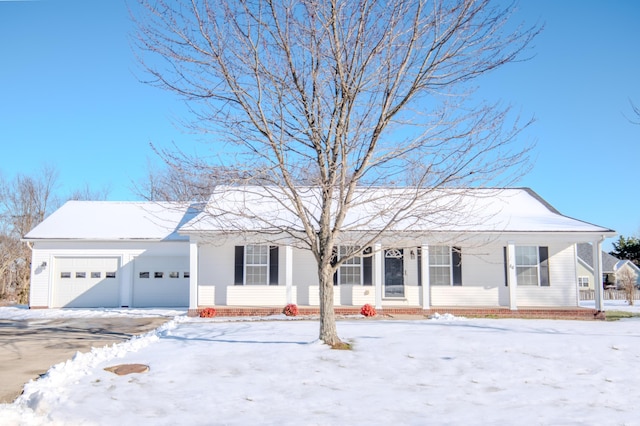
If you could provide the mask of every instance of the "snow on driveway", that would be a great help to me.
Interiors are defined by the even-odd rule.
[[[372,320],[347,320],[338,322],[339,335],[354,344],[351,351],[334,351],[317,341],[317,321],[265,321],[186,318],[180,315],[153,332],[116,345],[77,355],[74,359],[53,367],[44,378],[26,385],[24,394],[13,404],[0,405],[0,424],[168,425],[181,424],[205,425],[292,424],[316,425],[339,424],[361,425],[412,424],[631,424],[638,421],[637,411],[640,351],[640,321],[635,319],[616,322],[454,318],[446,315],[436,320],[404,321]],[[151,366],[148,373],[117,376],[102,369],[120,363],[142,363]]]

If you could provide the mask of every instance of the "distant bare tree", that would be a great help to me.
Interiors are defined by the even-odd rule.
[[[207,201],[215,185],[228,184],[239,181],[239,177],[232,169],[220,167],[214,168],[202,164],[199,159],[187,158],[179,154],[163,151],[158,154],[167,161],[162,168],[149,162],[147,164],[146,174],[143,180],[133,183],[133,191],[139,196],[146,200],[153,201]]]
[[[623,267],[622,269],[616,272],[616,280],[620,289],[622,289],[624,293],[629,305],[634,305],[634,301],[638,275],[629,267]]]
[[[28,246],[19,240],[42,220],[58,205],[54,195],[58,174],[53,167],[43,167],[39,174],[34,176],[17,175],[13,180],[8,181],[3,178],[0,183],[0,280],[0,298],[14,298],[19,304],[28,302],[31,256],[31,251]]]
[[[19,239],[11,237],[4,232],[0,233],[0,300],[9,299],[13,299],[21,303],[25,303],[25,292],[19,285],[23,280],[24,267],[22,268],[25,261],[24,255],[25,253],[24,246]]]
[[[441,188],[510,184],[526,169],[528,147],[516,141],[518,134],[529,122],[519,123],[508,107],[495,103],[480,103],[471,96],[478,77],[518,59],[540,29],[511,26],[512,6],[485,0],[284,0],[247,0],[192,1],[138,0],[139,6],[131,11],[138,26],[136,41],[141,62],[153,78],[148,82],[180,95],[194,111],[193,130],[219,135],[214,157],[188,156],[188,161],[168,161],[182,170],[202,164],[211,169],[233,168],[232,177],[259,184],[279,197],[282,208],[295,214],[298,227],[283,227],[279,230],[315,256],[320,286],[320,339],[331,345],[339,345],[333,306],[333,276],[342,263],[379,240],[386,230],[409,216],[418,217],[443,208],[427,201]],[[356,248],[336,261],[334,254],[345,233],[346,214],[361,201],[356,198],[362,188],[379,185],[413,187],[392,203],[395,210],[373,213],[387,222],[378,232],[349,245]],[[317,209],[308,209],[301,183],[318,188]],[[276,233],[264,234],[266,240]]]
[[[96,201],[103,201],[108,199],[110,191],[109,187],[104,187],[98,190],[92,189],[87,182],[83,187],[79,188],[72,192],[68,199],[71,200]]]

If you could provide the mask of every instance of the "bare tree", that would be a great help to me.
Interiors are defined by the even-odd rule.
[[[228,167],[212,167],[197,158],[189,158],[181,153],[165,151],[157,152],[165,161],[162,168],[148,161],[145,178],[138,182],[133,182],[132,189],[138,196],[150,201],[206,201],[211,194],[212,190],[216,185],[237,183],[242,180],[236,171]]]
[[[520,123],[507,106],[473,100],[474,81],[490,71],[519,59],[540,28],[511,27],[512,6],[495,5],[489,0],[289,0],[281,1],[259,0],[182,1],[140,0],[131,13],[138,26],[136,41],[142,65],[152,77],[149,82],[182,96],[194,111],[191,129],[218,135],[213,157],[204,161],[210,168],[227,167],[276,196],[283,209],[296,214],[297,226],[283,226],[278,229],[315,255],[320,285],[320,339],[331,345],[339,344],[333,306],[333,274],[347,258],[360,254],[406,216],[419,216],[442,208],[426,201],[443,188],[510,184],[526,167],[528,147],[517,142],[517,135],[530,122]],[[374,214],[387,222],[377,232],[349,245],[355,248],[336,261],[335,254],[340,238],[345,236],[345,219],[366,187],[386,185],[408,187],[392,204],[395,210]],[[315,209],[309,209],[305,198],[309,191],[301,183],[318,189]],[[203,158],[192,156],[192,164],[203,164]]]
[[[0,298],[10,297],[16,299],[20,304],[28,301],[31,258],[31,251],[28,246],[21,242],[21,238],[44,219],[58,204],[54,196],[58,173],[54,168],[44,166],[37,176],[17,175],[12,181],[0,180],[0,271],[1,289]]]
[[[74,190],[68,198],[70,200],[98,201],[103,201],[108,199],[110,191],[110,188],[107,186],[101,188],[97,190],[92,189],[87,182],[83,187]]]
[[[616,280],[620,289],[623,290],[629,305],[633,305],[634,301],[638,277],[637,273],[632,270],[631,267],[625,266],[620,270],[616,272]]]

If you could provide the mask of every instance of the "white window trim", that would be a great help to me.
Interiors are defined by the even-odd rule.
[[[257,285],[269,285],[269,277],[270,273],[269,269],[270,263],[270,245],[258,245],[254,244],[252,245],[244,245],[244,254],[243,259],[244,263],[243,280],[243,285],[250,285],[248,286]],[[247,259],[248,259],[247,251],[249,247],[266,247],[267,251],[266,264],[260,264],[248,263]],[[248,275],[247,268],[251,266],[252,267],[261,267],[266,266],[266,273],[265,282],[261,283],[255,283],[247,284],[247,279]]]
[[[434,245],[429,247],[429,256],[433,255],[432,249],[437,247],[438,248],[445,247],[447,250],[448,264],[432,264],[430,257],[428,260],[429,272],[428,270],[429,275],[431,272],[431,268],[443,268],[448,266],[449,272],[449,284],[436,284],[430,278],[430,286],[436,286],[440,287],[453,286],[453,267],[452,250],[452,246]]]
[[[590,284],[590,281],[588,276],[579,276],[578,279],[578,284],[579,288],[588,288]]]
[[[524,267],[531,268],[535,267],[536,273],[537,282],[535,285],[529,284],[524,284],[518,281],[517,284],[518,286],[531,287],[541,287],[540,259],[540,247],[533,245],[522,245],[518,246],[515,246],[515,260],[514,260],[516,271],[516,279],[518,279],[518,267]],[[518,248],[531,248],[531,247],[535,249],[535,253],[536,259],[535,265],[522,265],[518,264]]]
[[[339,266],[337,273],[337,285],[363,285],[364,270],[363,267],[364,263],[361,255],[353,257],[349,260],[359,260],[359,264],[348,263],[344,263]],[[355,284],[353,283],[347,284],[342,284],[341,275],[341,271],[344,266],[346,270],[347,269],[359,269],[359,283]],[[338,260],[342,259],[342,249],[355,248],[352,246],[338,246]]]

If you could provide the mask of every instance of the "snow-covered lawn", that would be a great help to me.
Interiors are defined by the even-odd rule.
[[[97,349],[51,368],[46,377],[26,385],[24,394],[13,404],[0,405],[0,424],[130,424],[143,425],[208,424],[362,425],[413,424],[634,424],[639,421],[637,404],[640,399],[640,319],[613,322],[492,319],[464,319],[445,315],[436,319],[415,321],[355,319],[338,322],[339,334],[354,345],[351,351],[334,351],[317,341],[318,321],[295,320],[271,321],[186,318],[181,314],[155,331],[117,345]],[[119,377],[102,369],[122,363],[142,363],[150,366],[150,372]],[[0,318],[13,315],[0,308]]]
[[[623,300],[605,300],[605,311],[620,311],[636,313],[640,313],[640,300],[634,300],[634,305],[629,305],[627,301]],[[593,309],[595,308],[595,301],[581,301],[579,306]]]

